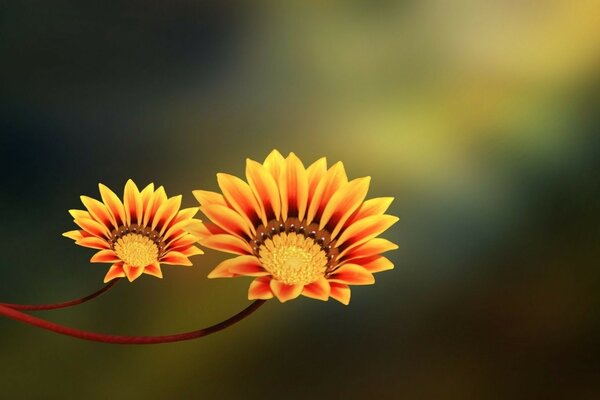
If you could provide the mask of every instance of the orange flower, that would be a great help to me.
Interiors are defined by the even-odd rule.
[[[101,250],[90,259],[94,263],[108,263],[112,265],[105,277],[104,282],[123,277],[133,281],[145,273],[162,279],[161,263],[173,265],[192,265],[188,257],[204,253],[193,244],[199,239],[185,230],[185,226],[194,220],[194,215],[198,212],[198,208],[180,209],[181,196],[168,198],[162,185],[155,192],[153,183],[149,185],[140,192],[132,180],[128,180],[125,186],[123,203],[113,191],[101,184],[99,186],[102,202],[86,196],[80,196],[87,211],[69,210],[75,222],[81,229],[64,233],[63,235],[74,240],[78,245]]]
[[[398,248],[395,244],[378,236],[396,222],[399,218],[384,214],[393,198],[375,198],[364,202],[371,179],[367,177],[348,181],[343,165],[340,161],[328,169],[324,157],[306,168],[293,152],[286,159],[275,149],[262,164],[247,159],[246,174],[248,183],[232,175],[217,174],[218,182],[223,194],[199,190],[193,192],[201,205],[200,210],[213,222],[205,224],[198,222],[191,223],[188,228],[206,247],[239,255],[221,263],[209,274],[209,278],[248,276],[256,277],[249,287],[249,299],[269,299],[276,296],[282,303],[302,295],[321,300],[331,297],[347,305],[350,299],[349,285],[365,285],[374,283],[373,273],[393,269],[393,264],[380,253]]]

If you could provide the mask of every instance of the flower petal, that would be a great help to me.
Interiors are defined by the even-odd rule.
[[[114,263],[122,261],[120,259],[114,251],[109,249],[110,250],[102,250],[98,252],[91,258],[90,262],[95,263]]]
[[[88,210],[92,218],[105,226],[109,229],[111,229],[111,227],[118,228],[115,221],[113,217],[109,211],[106,205],[99,201],[95,199],[85,196],[80,196],[81,201]]]
[[[199,203],[203,206],[214,204],[225,206],[227,205],[223,195],[214,192],[201,190],[194,190],[192,193]]]
[[[104,283],[108,283],[108,282],[117,278],[122,278],[126,276],[126,275],[123,268],[123,263],[119,262],[112,265],[108,272],[105,276],[104,279]]]
[[[318,184],[315,190],[314,195],[310,201],[307,216],[307,225],[315,221],[319,222],[322,214],[327,204],[333,195],[340,187],[348,182],[347,176],[342,162],[338,162],[332,166]]]
[[[205,253],[202,250],[195,246],[190,246],[190,247],[183,249],[178,250],[184,255],[184,256],[189,257],[197,255],[201,255]]]
[[[151,200],[154,194],[154,185],[155,184],[151,183],[145,187],[141,192],[140,195],[142,202],[142,219],[140,223],[141,224],[143,225],[143,218],[145,214],[145,210],[147,210]]]
[[[354,285],[369,285],[375,282],[374,276],[368,271],[364,268],[358,265],[354,264],[344,264],[334,271],[328,278],[329,281],[339,283]]]
[[[138,188],[134,182],[130,178],[126,183],[124,191],[124,207],[126,218],[127,225],[136,224],[141,224],[143,221],[143,205],[141,195]]]
[[[182,198],[181,194],[173,197],[169,199],[160,206],[157,211],[153,219],[151,227],[152,230],[158,230],[161,236],[164,233],[172,219],[175,217],[181,205]]]
[[[270,286],[271,277],[258,277],[251,283],[249,288],[248,295],[248,299],[251,300],[259,299],[266,300],[273,298],[273,293]]]
[[[288,285],[282,282],[272,279],[270,282],[270,287],[274,295],[283,303],[290,300],[297,298],[302,292],[304,285],[297,284],[295,285]]]
[[[393,269],[394,267],[393,263],[386,257],[377,255],[366,259],[359,259],[354,262],[359,265],[360,265],[369,271],[369,272],[374,273],[381,272]]]
[[[204,246],[212,249],[240,255],[248,255],[252,254],[252,249],[249,244],[245,241],[236,236],[228,234],[216,234],[218,235],[213,235],[200,240],[200,243]]]
[[[61,235],[76,241],[83,239],[84,237],[81,232],[83,232],[79,230],[73,230],[64,233]]]
[[[368,191],[371,177],[366,177],[353,180],[340,188],[331,198],[323,212],[320,223],[320,229],[327,228],[331,233],[332,238],[335,238],[347,220],[360,206],[364,200]]]
[[[169,251],[161,258],[160,262],[167,264],[172,265],[193,266],[192,262],[183,254],[181,252],[173,251]]]
[[[209,279],[226,277],[247,276],[267,276],[269,274],[262,266],[256,257],[248,255],[244,255],[221,262],[208,276]]]
[[[386,230],[398,221],[398,217],[387,215],[374,215],[376,216],[367,217],[360,220],[348,227],[340,236],[336,244],[337,247],[344,249],[340,255],[341,257],[353,248],[374,238]]]
[[[107,227],[94,220],[90,218],[80,218],[73,221],[84,230],[90,234],[99,238],[110,238],[110,233]]]
[[[73,209],[68,211],[72,216],[74,219],[78,219],[83,218],[94,219],[88,211],[78,210]]]
[[[275,180],[278,180],[280,175],[280,171],[285,161],[284,157],[283,157],[279,151],[273,150],[266,158],[263,164],[265,168],[269,171]]]
[[[88,237],[82,238],[76,241],[76,244],[81,246],[95,249],[99,249],[103,250],[110,249],[110,246],[108,242],[104,239],[93,236]]]
[[[312,199],[315,193],[317,186],[322,179],[325,175],[327,171],[327,161],[325,157],[318,160],[312,164],[306,169],[308,177],[308,200]]]
[[[349,287],[347,285],[333,282],[330,283],[331,287],[330,297],[336,300],[345,305],[349,304],[351,296],[351,292]]]
[[[386,239],[380,238],[375,238],[363,244],[352,249],[346,254],[342,256],[338,256],[338,259],[347,262],[354,261],[358,259],[371,257],[388,251],[398,249],[398,245],[395,244]]]
[[[248,159],[246,166],[246,177],[252,190],[259,202],[261,208],[263,224],[267,224],[271,219],[279,219],[281,210],[281,203],[279,191],[275,178],[272,175],[263,165],[255,161]]]
[[[260,207],[249,185],[241,179],[232,175],[221,173],[217,174],[217,180],[227,203],[244,218],[249,226],[253,227],[259,224],[261,211]]]
[[[303,287],[302,295],[311,298],[324,301],[327,301],[330,295],[331,287],[329,281],[324,277],[319,280],[307,285]]]
[[[132,282],[138,278],[143,274],[145,268],[143,267],[138,267],[130,266],[124,263],[123,268],[125,274],[129,281]]]
[[[158,262],[156,262],[145,267],[143,271],[143,273],[162,279],[164,277],[163,276],[160,265]]]
[[[281,214],[284,221],[289,218],[296,217],[300,220],[304,219],[308,201],[308,176],[305,167],[297,156],[292,151],[282,166],[280,173],[279,184],[281,203]]]
[[[111,190],[103,184],[99,184],[99,189],[102,199],[104,203],[107,207],[113,218],[113,219],[117,226],[125,225],[126,218],[123,204],[117,195]]]
[[[163,186],[161,186],[149,197],[148,205],[144,212],[143,226],[146,227],[150,223],[152,223],[156,214],[157,210],[161,207],[163,203],[167,201],[167,196]]]
[[[175,240],[166,246],[167,251],[168,250],[175,250],[179,251],[183,248],[187,248],[198,241],[198,238],[192,235],[188,234],[187,234],[182,237],[176,240]]]
[[[385,213],[395,198],[391,197],[382,197],[380,198],[376,198],[370,199],[365,201],[355,213],[346,221],[345,226],[346,227],[351,225],[355,222],[367,217],[377,215],[381,215]]]
[[[201,211],[212,221],[224,230],[241,238],[247,237],[248,238],[252,237],[252,233],[245,219],[235,211],[227,207],[218,205],[209,205],[201,207]]]

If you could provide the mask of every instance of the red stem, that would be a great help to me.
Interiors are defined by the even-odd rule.
[[[222,330],[239,322],[250,315],[266,302],[266,300],[257,300],[237,314],[222,322],[206,328],[194,331],[178,334],[162,336],[120,336],[103,334],[80,330],[64,326],[39,318],[26,314],[4,305],[0,305],[0,314],[8,318],[61,334],[91,341],[114,344],[136,344],[134,345],[167,343],[191,340],[205,336]]]
[[[4,303],[0,303],[0,306],[11,308],[15,310],[32,311],[54,310],[58,309],[62,309],[82,304],[91,300],[101,295],[106,292],[110,289],[117,283],[118,279],[112,281],[107,284],[101,289],[91,294],[84,297],[79,298],[65,302],[52,304],[26,305],[20,304]]]

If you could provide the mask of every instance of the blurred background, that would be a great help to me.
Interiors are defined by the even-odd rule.
[[[80,208],[79,194],[98,197],[98,181],[120,193],[127,179],[166,186],[168,195],[184,194],[184,206],[195,206],[192,189],[217,190],[216,171],[243,175],[246,157],[261,160],[273,149],[296,152],[307,164],[325,155],[331,164],[343,160],[350,177],[373,176],[370,197],[395,196],[391,212],[402,220],[384,235],[401,246],[390,255],[397,268],[377,275],[377,285],[353,288],[351,305],[302,299],[282,305],[273,300],[249,319],[222,333],[193,342],[146,347],[111,346],[74,340],[0,318],[0,399],[192,399],[470,399],[600,399],[600,271],[598,263],[600,232],[600,135],[600,4],[596,1],[336,1],[318,5],[296,2],[235,3],[231,2],[157,1],[4,2],[0,3],[0,235],[3,262],[0,268],[0,301],[28,303],[61,301],[99,289],[106,266],[88,264],[93,251],[75,246],[60,234],[74,227],[67,209]],[[132,285],[120,284],[103,298],[77,308],[40,315],[80,328],[118,334],[166,334],[199,328],[221,320],[245,307],[248,280],[206,280],[209,269],[228,256],[209,250],[192,268],[164,267],[165,280],[144,277]]]

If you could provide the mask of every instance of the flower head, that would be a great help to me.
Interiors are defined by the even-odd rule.
[[[168,198],[162,186],[155,190],[153,183],[147,186],[140,192],[134,181],[130,180],[125,185],[123,201],[107,187],[101,184],[99,186],[102,202],[86,196],[80,196],[87,211],[69,210],[75,222],[81,229],[62,234],[73,239],[78,245],[101,250],[92,257],[91,262],[112,264],[103,281],[107,282],[116,278],[127,277],[131,282],[145,273],[162,279],[161,264],[182,265],[188,266],[192,265],[188,257],[203,253],[193,244],[199,239],[185,229],[187,224],[200,221],[193,219],[199,208],[180,209],[181,196]]]
[[[399,218],[384,214],[393,198],[376,198],[365,201],[370,181],[368,177],[348,181],[343,165],[340,161],[328,169],[324,157],[306,168],[293,152],[286,159],[275,149],[262,164],[247,159],[246,172],[247,182],[229,174],[217,174],[218,182],[223,194],[198,190],[193,193],[201,205],[200,209],[213,223],[194,223],[187,226],[203,246],[239,255],[221,263],[209,274],[209,278],[248,276],[256,277],[249,287],[249,299],[268,299],[275,296],[284,303],[301,295],[326,301],[330,296],[346,305],[350,299],[349,285],[364,285],[374,283],[373,273],[393,269],[393,264],[380,253],[396,249],[396,245],[378,236],[396,222]]]

